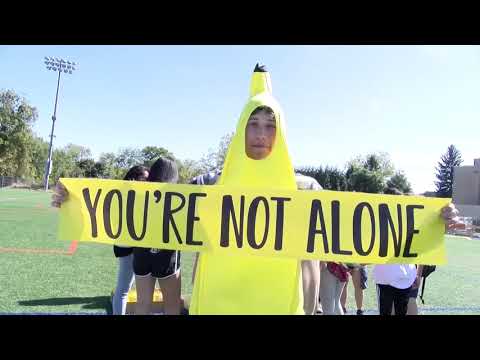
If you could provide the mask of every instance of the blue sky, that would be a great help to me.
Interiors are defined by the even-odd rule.
[[[46,140],[50,131],[57,78],[55,73],[46,69],[43,62],[43,56],[61,57],[79,63],[78,70],[71,75],[62,75],[54,145],[58,147],[71,143],[88,146],[96,158],[103,152],[115,152],[122,147],[163,146],[182,159],[198,159],[211,148],[216,148],[221,137],[234,129],[248,94],[250,76],[256,62],[266,63],[272,77],[273,92],[283,108],[286,116],[288,144],[294,165],[330,165],[343,167],[347,161],[359,154],[380,151],[389,153],[396,167],[404,171],[417,193],[434,189],[434,173],[437,162],[450,144],[455,144],[462,153],[465,165],[471,165],[480,152],[477,146],[477,132],[480,115],[480,46],[79,46],[0,46],[0,89],[12,89],[24,96],[38,109],[39,118],[33,130]]]

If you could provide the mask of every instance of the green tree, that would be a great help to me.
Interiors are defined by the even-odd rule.
[[[85,177],[85,163],[88,163],[91,158],[91,151],[86,147],[74,144],[69,144],[64,147],[55,149],[52,156],[52,171],[51,178],[56,182],[61,177]],[[84,167],[80,166],[81,163]]]
[[[117,156],[111,152],[107,153],[103,153],[101,154],[98,162],[103,169],[103,177],[113,179],[122,179],[124,170],[117,166]]]
[[[31,177],[31,153],[30,144],[33,136],[32,131],[32,127],[38,116],[36,108],[30,105],[25,98],[21,97],[11,90],[0,92],[0,175],[21,176]]]
[[[162,147],[152,146],[145,146],[141,151],[141,152],[143,159],[143,165],[149,167],[160,157],[163,157],[168,158],[172,160],[175,160],[174,154],[170,152],[166,149]]]
[[[126,172],[129,169],[134,166],[143,164],[144,158],[141,150],[134,148],[121,148],[116,157],[116,166]]]
[[[387,188],[392,189],[396,189],[400,191],[400,192],[404,194],[408,194],[412,192],[412,189],[410,184],[407,178],[403,172],[399,171],[397,171],[387,182],[386,184]]]
[[[394,166],[392,162],[388,153],[382,152],[378,152],[376,153],[371,153],[364,156],[359,155],[348,163],[347,166],[353,165],[358,167],[362,167],[368,170],[368,171],[379,172],[386,178],[392,176],[394,173]]]
[[[105,176],[105,165],[100,162],[96,162],[92,159],[85,159],[78,162],[77,163],[77,167],[82,170],[81,171],[81,177],[90,178],[104,178]]]
[[[446,153],[441,156],[441,160],[438,162],[438,166],[436,169],[437,173],[436,174],[437,181],[435,182],[436,186],[436,192],[438,197],[443,197],[447,198],[452,197],[453,183],[454,167],[460,166],[463,161],[460,151],[453,145],[450,145],[448,148]]]
[[[53,182],[57,182],[59,178],[64,177],[70,177],[73,172],[75,165],[71,160],[68,155],[64,148],[58,148],[53,150],[52,159],[51,175],[50,175]]]
[[[186,159],[188,160],[179,160],[178,158],[177,163],[179,174],[179,183],[189,183],[195,176],[199,175],[203,172],[202,171],[197,161]]]
[[[364,156],[358,156],[347,164],[347,168],[345,172],[346,182],[346,187],[348,191],[364,192],[369,193],[382,193],[386,185],[387,180],[394,174],[394,167],[388,154],[383,152],[379,152],[377,153],[371,153]]]
[[[345,175],[342,170],[332,167],[326,166],[325,168],[321,167],[314,167],[313,166],[296,169],[296,171],[306,176],[309,176],[315,179],[322,187],[322,188],[327,190],[344,191],[346,188],[346,180]]]
[[[45,169],[48,153],[49,144],[41,138],[34,136],[31,140],[31,152],[32,170],[31,175],[32,179],[38,182],[42,182],[44,178],[45,174]]]
[[[347,169],[345,174],[347,181],[347,190],[350,191],[370,193],[382,193],[385,186],[385,178],[380,171],[372,171],[365,167],[354,164],[350,164]]]

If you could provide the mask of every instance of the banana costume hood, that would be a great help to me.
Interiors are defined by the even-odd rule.
[[[300,262],[295,259],[284,259],[239,255],[227,256],[223,254],[201,253],[199,256],[190,310],[190,314],[304,314]],[[278,103],[273,97],[270,76],[268,72],[257,64],[251,79],[250,97],[241,114],[236,131],[228,150],[221,176],[218,185],[293,190],[297,189],[294,171],[287,148],[283,113]],[[274,111],[276,123],[276,137],[270,154],[263,160],[253,160],[246,155],[245,140],[247,122],[252,112],[259,106],[268,106]]]

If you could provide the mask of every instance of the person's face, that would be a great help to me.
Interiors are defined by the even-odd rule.
[[[255,160],[260,160],[266,158],[271,153],[273,145],[275,141],[276,133],[276,123],[272,115],[270,115],[263,111],[251,116],[250,117],[247,123],[245,141],[245,147],[247,156]]]
[[[149,172],[148,171],[144,171],[143,174],[142,174],[138,177],[137,181],[146,181],[149,175]]]

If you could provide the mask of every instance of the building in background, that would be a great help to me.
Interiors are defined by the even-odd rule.
[[[452,194],[453,201],[461,213],[462,216],[476,216],[480,217],[480,159],[474,159],[474,166],[462,166],[454,168],[453,195]]]
[[[470,218],[474,228],[478,228],[480,225],[480,159],[474,159],[474,166],[462,166],[454,168],[453,194],[452,195],[453,202],[459,211],[461,217]]]

